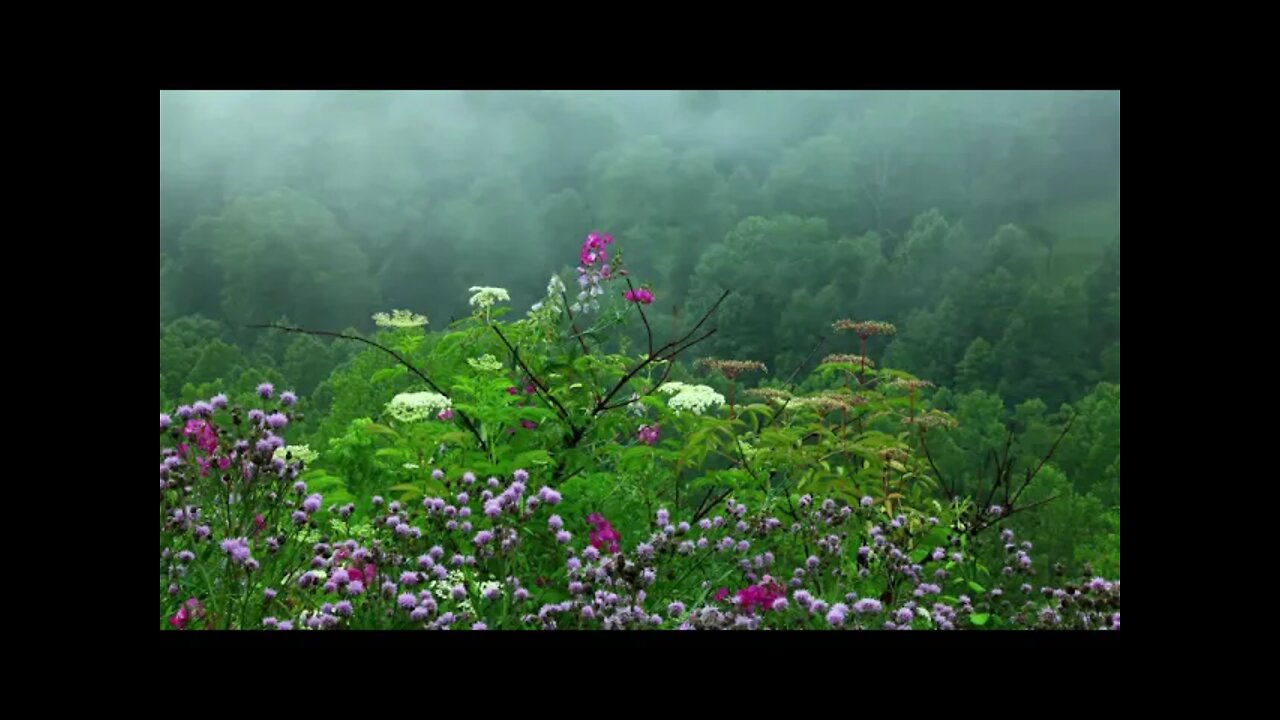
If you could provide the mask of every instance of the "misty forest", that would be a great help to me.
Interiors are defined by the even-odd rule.
[[[1120,617],[1120,92],[1112,91],[165,91],[160,92],[160,619],[161,630],[1119,630]]]

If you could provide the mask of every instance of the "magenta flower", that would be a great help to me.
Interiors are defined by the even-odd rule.
[[[598,513],[591,513],[586,520],[592,525],[593,529],[589,535],[591,546],[597,549],[603,549],[611,553],[618,553],[620,549],[619,543],[621,539],[620,535],[612,527],[608,520]]]
[[[201,618],[204,614],[204,609],[198,600],[194,597],[188,599],[179,609],[174,615],[169,618],[169,624],[173,627],[180,630],[185,628],[189,620],[193,618]]]
[[[212,453],[217,447],[217,435],[215,429],[208,421],[201,419],[191,419],[185,424],[184,433],[189,439],[194,439],[198,447],[206,453]]]
[[[775,582],[769,581],[766,576],[766,583],[750,586],[739,591],[736,596],[738,605],[749,614],[754,614],[754,610],[758,607],[762,609],[771,608],[776,600],[785,596],[785,589]]]
[[[634,290],[629,290],[624,293],[624,299],[630,302],[641,303],[647,305],[651,304],[654,300],[654,296],[652,292],[645,288],[641,288]]]
[[[454,413],[452,408],[446,408],[437,414],[437,419],[441,421],[449,421],[453,419]]]
[[[660,432],[660,425],[656,423],[652,426],[646,425],[641,425],[637,431],[637,437],[639,441],[651,446],[655,444],[659,438]]]

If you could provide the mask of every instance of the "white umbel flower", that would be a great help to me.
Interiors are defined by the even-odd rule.
[[[292,454],[293,460],[305,463],[310,463],[318,457],[318,452],[311,450],[308,445],[290,445],[276,449],[273,455],[274,458],[285,459],[287,454]]]
[[[472,293],[469,303],[473,306],[488,310],[490,308],[498,302],[509,302],[510,298],[507,290],[502,288],[474,286],[468,291]]]
[[[428,320],[426,316],[413,313],[408,310],[393,310],[391,314],[383,313],[377,313],[372,316],[376,324],[381,327],[394,328],[404,328],[424,326],[428,324]]]
[[[417,422],[433,417],[439,412],[451,405],[450,400],[442,395],[426,391],[414,393],[403,393],[395,396],[386,406],[387,412],[394,418],[403,422]]]
[[[725,404],[724,396],[714,391],[711,387],[703,385],[690,385],[679,383],[668,383],[660,388],[660,392],[675,393],[668,402],[669,407],[678,411],[689,411],[700,416],[709,407]],[[669,385],[680,385],[675,390],[669,389]]]

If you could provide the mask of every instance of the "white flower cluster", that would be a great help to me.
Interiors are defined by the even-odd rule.
[[[433,595],[443,602],[451,599],[451,591],[454,586],[461,585],[465,587],[469,586],[469,579],[462,570],[456,569],[449,572],[446,580],[432,580],[427,583]],[[496,581],[486,581],[478,583],[478,592],[482,597],[489,589],[496,589],[501,591],[501,584]],[[469,596],[458,603],[459,609],[470,614],[476,614]]]
[[[646,410],[640,399],[639,393],[632,393],[627,406],[627,412],[638,417],[642,417],[646,414]]]
[[[575,312],[584,314],[590,311],[600,312],[600,303],[596,298],[603,295],[603,289],[598,285],[593,285],[589,289],[581,291],[577,297],[577,301],[570,308]]]
[[[276,449],[273,455],[274,458],[285,459],[287,454],[292,454],[293,460],[299,460],[305,463],[310,463],[318,457],[318,452],[311,450],[307,444],[301,445],[290,445]]]
[[[446,580],[432,580],[428,584],[432,594],[442,601],[450,600],[452,587],[459,585],[466,586],[466,575],[460,570],[453,570],[449,572]],[[459,608],[470,613],[475,612],[468,597],[459,603]]]
[[[503,366],[492,354],[486,354],[478,358],[468,358],[467,363],[474,369],[484,371],[498,371],[502,370]]]
[[[531,308],[528,314],[532,316],[546,309],[558,312],[563,310],[564,304],[563,297],[566,291],[566,287],[558,275],[553,274],[550,279],[547,288],[547,293],[544,300],[534,304]]]
[[[420,327],[428,324],[428,320],[426,316],[413,313],[408,310],[393,310],[391,314],[383,313],[377,313],[372,316],[376,324],[381,327],[398,328]]]
[[[426,391],[414,393],[402,393],[395,396],[386,406],[387,412],[394,418],[403,422],[417,422],[433,417],[439,412],[450,406],[450,400],[442,395]]]
[[[498,302],[508,302],[510,299],[508,291],[502,288],[490,287],[474,286],[470,288],[469,292],[473,293],[469,301],[472,306],[484,309],[490,308]]]
[[[667,403],[671,408],[680,411],[687,410],[699,415],[703,413],[707,408],[716,405],[722,405],[726,402],[724,396],[716,392],[711,387],[703,385],[692,385],[676,382],[669,382],[658,388],[660,392],[673,395]]]

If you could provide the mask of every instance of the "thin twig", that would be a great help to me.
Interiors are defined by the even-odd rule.
[[[546,386],[527,365],[520,356],[518,351],[506,338],[499,328],[495,325],[490,326],[512,354],[516,361],[528,376],[544,401],[554,406],[563,419],[577,435],[577,431],[567,410],[550,392]]]
[[[653,355],[653,338],[651,328],[648,322],[641,302],[637,300],[632,303],[636,306],[646,330],[649,354]],[[626,278],[627,284],[633,296],[635,295],[635,289],[631,282],[630,278]]]
[[[820,337],[818,343],[813,347],[809,353],[793,371],[784,384],[786,387],[792,385],[794,378],[798,373],[809,361],[817,351],[826,341],[826,337]],[[766,429],[770,427],[787,407],[792,398],[788,397],[784,402],[772,416],[762,429]]]
[[[395,351],[380,344],[363,337],[327,331],[314,330],[270,324],[255,324],[246,326],[255,329],[270,329],[312,335],[331,337],[361,342],[378,349],[390,355],[416,375],[435,392],[449,399],[449,394],[438,386],[423,372]],[[462,423],[476,438],[481,449],[485,449],[486,445],[478,430],[469,417],[459,409],[455,411]]]

